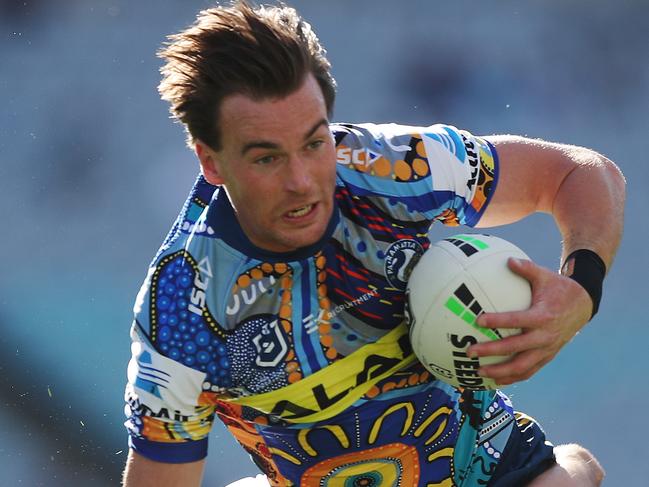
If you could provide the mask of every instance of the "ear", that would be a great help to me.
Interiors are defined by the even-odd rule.
[[[197,140],[195,144],[195,152],[199,160],[202,173],[206,180],[213,185],[220,185],[224,184],[224,179],[221,173],[220,167],[216,153],[211,147],[199,140]]]

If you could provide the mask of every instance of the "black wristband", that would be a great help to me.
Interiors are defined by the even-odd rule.
[[[591,298],[593,303],[591,318],[597,313],[602,295],[603,282],[606,272],[606,266],[603,260],[593,251],[586,249],[580,249],[570,253],[561,268],[561,274],[562,274],[574,280],[584,288]]]

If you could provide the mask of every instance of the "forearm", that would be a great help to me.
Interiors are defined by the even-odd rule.
[[[510,136],[500,136],[489,138],[496,147],[500,162],[500,179],[489,205],[480,221],[480,226],[500,225],[516,221],[534,212],[551,213],[561,233],[563,242],[562,263],[574,250],[587,249],[597,253],[609,269],[621,238],[625,189],[624,179],[620,171],[611,161],[588,149]],[[582,282],[583,273],[575,274],[576,267],[563,275],[526,260],[509,262],[510,269],[530,282],[533,296],[532,305],[527,310],[481,314],[477,324],[488,328],[515,327],[523,329],[521,334],[494,341],[473,345],[468,352],[480,356],[513,355],[512,359],[502,364],[483,367],[481,373],[503,385],[529,378],[553,358],[589,320],[596,309],[601,291],[596,273],[591,274],[586,286]]]
[[[489,136],[489,140],[496,147],[500,162],[499,181],[492,199],[478,225],[484,227],[503,225],[517,221],[534,212],[544,212],[552,215],[562,235],[563,245],[562,262],[572,251],[582,248],[590,249],[600,255],[609,269],[621,237],[625,194],[625,182],[621,172],[614,163],[594,151],[581,147],[559,144],[513,136]]]
[[[196,462],[178,464],[168,463],[163,463],[150,460],[132,450],[129,450],[123,481],[123,487],[199,487],[201,483],[204,467],[204,459]]]
[[[558,189],[550,210],[557,224],[563,238],[562,263],[572,251],[579,249],[589,249],[598,254],[609,269],[622,236],[625,192],[625,182],[622,173],[614,163],[600,155],[589,150],[575,148],[568,153],[576,162],[575,167],[566,175]]]

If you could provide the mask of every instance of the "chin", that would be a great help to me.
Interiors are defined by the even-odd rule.
[[[325,229],[322,229],[322,231],[314,232],[310,232],[307,234],[296,236],[298,235],[294,235],[284,241],[286,248],[290,248],[290,252],[302,248],[307,247],[316,243],[321,239],[324,233]]]

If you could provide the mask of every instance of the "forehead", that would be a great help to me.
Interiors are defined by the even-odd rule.
[[[327,119],[327,113],[325,100],[319,85],[312,75],[308,75],[299,89],[283,98],[266,98],[258,99],[242,94],[235,94],[224,98],[220,108],[219,125],[221,129],[221,138],[223,147],[248,143],[251,140],[265,140],[279,144],[297,137],[302,138],[316,124],[321,120]]]

